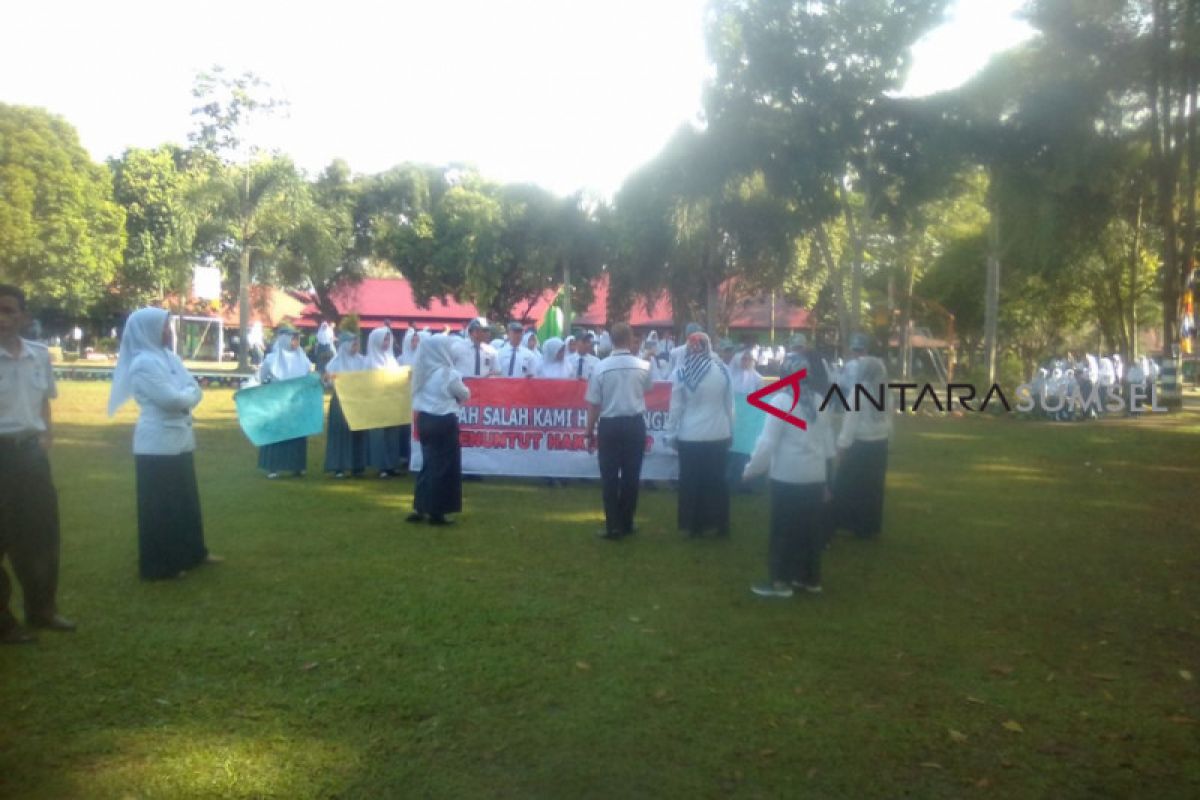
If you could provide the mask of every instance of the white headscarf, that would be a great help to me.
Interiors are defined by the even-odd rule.
[[[111,417],[132,395],[132,369],[135,361],[139,356],[161,359],[164,366],[170,370],[173,366],[170,354],[162,344],[164,328],[169,318],[168,311],[158,308],[143,308],[136,311],[127,319],[121,339],[118,361],[114,372],[107,413]]]
[[[357,337],[350,334],[342,334],[343,339],[334,358],[329,361],[325,369],[326,373],[341,373],[359,371],[366,368],[366,358],[361,354],[352,352],[357,341]]]
[[[543,345],[543,357],[540,369],[540,377],[556,379],[573,378],[566,360],[566,346],[564,340],[557,337],[547,338]]]
[[[262,323],[259,320],[252,323],[247,335],[247,345],[252,346],[265,347],[265,341]]]
[[[734,392],[740,394],[750,394],[762,387],[762,377],[755,368],[753,361],[748,369],[742,366],[743,357],[751,357],[750,350],[743,349],[735,354],[730,369]]]
[[[312,364],[305,353],[299,347],[294,350],[289,346],[295,336],[295,332],[284,332],[277,334],[270,353],[266,356],[260,369],[260,376],[272,380],[285,380],[302,377],[308,374],[312,368]]]
[[[401,352],[399,363],[406,365],[411,365],[415,364],[416,354],[419,344],[419,335],[415,329],[409,328],[405,333],[402,339]]]
[[[417,359],[412,371],[412,390],[414,395],[418,394],[430,383],[439,377],[438,373],[454,370],[454,338],[443,334],[430,336],[422,336],[417,353]]]
[[[400,366],[393,353],[390,339],[391,331],[383,326],[373,330],[369,336],[366,356],[367,368],[372,369],[395,369]]]
[[[334,335],[332,327],[329,322],[322,322],[319,327],[316,335],[317,343],[324,346],[332,346],[334,343]]]
[[[522,346],[534,352],[539,352],[537,342],[537,335],[535,331],[529,331],[522,337]]]

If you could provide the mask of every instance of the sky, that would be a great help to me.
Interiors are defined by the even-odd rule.
[[[97,161],[121,153],[127,146],[152,147],[167,141],[184,142],[193,125],[191,87],[195,73],[219,63],[231,72],[250,70],[272,83],[272,93],[289,101],[288,115],[263,126],[255,134],[263,146],[279,148],[312,174],[334,158],[344,158],[355,172],[374,173],[405,161],[473,164],[495,181],[536,183],[563,195],[582,189],[601,196],[612,195],[627,175],[653,157],[682,123],[699,121],[702,88],[708,69],[703,38],[704,0],[396,0],[375,3],[351,0],[310,4],[264,0],[186,2],[12,0],[4,10],[6,37],[0,52],[0,102],[43,107],[68,119]],[[1031,35],[1028,27],[1011,16],[1022,0],[956,0],[946,24],[917,44],[906,94],[918,95],[954,87],[983,66],[991,55]]]

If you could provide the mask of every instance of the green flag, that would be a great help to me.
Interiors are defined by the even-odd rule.
[[[564,316],[561,307],[563,296],[561,290],[548,309],[537,331],[539,342],[544,342],[549,338],[562,336]]]

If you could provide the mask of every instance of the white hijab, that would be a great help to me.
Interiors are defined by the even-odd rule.
[[[399,363],[406,365],[411,365],[415,364],[416,354],[420,341],[420,336],[415,329],[409,328],[405,333],[402,340],[401,353]]]
[[[334,335],[332,327],[329,322],[322,322],[317,332],[316,338],[319,345],[330,346],[334,345]]]
[[[537,353],[538,351],[537,336],[535,331],[528,331],[522,339],[522,346],[531,351]]]
[[[247,345],[252,346],[265,347],[265,341],[262,323],[256,320],[251,326],[247,334]]]
[[[391,331],[383,326],[373,330],[370,334],[368,340],[366,359],[368,369],[395,369],[400,366],[393,353],[390,339]]]
[[[277,334],[270,353],[266,356],[260,369],[260,376],[279,381],[303,377],[311,371],[312,365],[307,356],[300,348],[293,350],[290,345],[295,336],[295,333],[286,332]]]
[[[347,336],[343,342],[339,345],[337,353],[334,358],[329,361],[325,369],[326,373],[341,373],[359,371],[366,369],[366,359],[362,354],[352,352],[357,341],[357,337]]]
[[[163,345],[163,331],[169,317],[167,310],[157,308],[143,308],[136,311],[127,319],[121,339],[118,361],[114,372],[107,413],[111,417],[133,395],[132,372],[135,360],[140,357],[161,360],[162,366],[170,371],[174,371],[173,355]]]
[[[750,351],[743,350],[736,353],[730,366],[731,378],[734,392],[738,394],[750,394],[762,387],[762,377],[757,371],[753,362],[749,368],[743,368],[742,364],[743,358],[750,355]]]
[[[543,345],[543,358],[540,370],[540,377],[555,379],[560,379],[573,377],[565,357],[566,353],[566,344],[561,338],[553,337],[546,340]]]
[[[454,339],[444,334],[430,336],[422,336],[417,353],[417,358],[412,375],[412,390],[414,395],[418,394],[437,379],[450,376],[444,371],[454,372]]]

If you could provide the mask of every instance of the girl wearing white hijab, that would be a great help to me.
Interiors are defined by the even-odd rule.
[[[402,340],[399,364],[411,366],[415,364],[416,358],[417,347],[419,343],[420,336],[415,328],[409,328],[405,333]]]
[[[892,427],[890,402],[884,390],[884,408],[880,410],[864,399],[857,410],[846,412],[837,440],[838,454],[834,495],[834,509],[837,527],[849,529],[858,538],[875,538],[881,533],[889,443]],[[859,359],[856,381],[875,395],[887,381],[886,367],[879,358],[862,355]],[[1056,367],[1057,381],[1062,384],[1061,370]]]
[[[333,473],[335,478],[344,478],[348,472],[356,477],[362,476],[366,465],[366,445],[367,436],[365,431],[352,431],[349,427],[335,391],[329,403],[327,435],[324,470]],[[359,347],[357,335],[346,332],[339,335],[339,346],[337,355],[326,365],[323,381],[327,387],[332,388],[340,374],[366,369],[366,358],[357,352]]]
[[[259,371],[259,379],[261,383],[290,380],[305,377],[312,369],[313,365],[300,347],[295,330],[285,328],[277,331],[271,351],[264,360]],[[266,472],[269,479],[277,478],[280,472],[290,471],[298,477],[306,474],[307,456],[307,437],[298,438],[260,447],[258,466]]]
[[[413,511],[405,521],[416,523],[427,520],[433,525],[449,524],[445,514],[460,512],[462,507],[462,476],[458,418],[458,406],[470,398],[470,393],[453,365],[454,339],[444,335],[436,335],[423,340],[412,378],[412,406],[423,458],[422,468],[416,479]]]
[[[660,357],[659,342],[657,331],[651,331],[647,336],[643,344],[641,357],[649,363],[652,381],[665,381],[669,379],[669,373],[667,365]]]
[[[538,375],[540,371],[543,355],[540,349],[536,331],[530,330],[524,336],[522,340],[522,346],[533,353],[535,357],[535,361],[531,375]]]
[[[406,446],[408,440],[406,436],[405,426],[390,426],[392,427],[371,429],[368,433],[367,444],[367,464],[378,470],[379,478],[388,478],[402,473],[408,457]],[[393,354],[392,332],[388,329],[380,326],[371,332],[368,339],[366,359],[368,370],[397,370],[401,366]]]
[[[543,358],[538,377],[550,379],[570,379],[574,377],[566,360],[566,344],[561,338],[553,337],[546,340],[543,346]]]
[[[265,354],[265,340],[262,323],[256,320],[251,326],[247,334],[247,339],[246,346],[248,347],[249,359],[252,364],[256,366],[260,364]]]
[[[319,326],[316,336],[316,348],[315,352],[317,371],[323,374],[328,363],[336,354],[336,345],[334,329],[330,323],[323,321]]]
[[[668,427],[679,454],[679,471],[677,516],[678,528],[694,539],[710,528],[720,537],[728,536],[730,529],[730,492],[727,480],[728,456],[733,434],[734,399],[731,380],[727,367],[713,354],[710,339],[706,334],[698,332],[688,337],[686,354],[673,379]]]
[[[146,580],[174,578],[196,566],[221,560],[209,554],[205,546],[194,462],[195,440],[192,425],[192,410],[200,401],[203,393],[177,355],[166,348],[171,340],[168,312],[157,308],[144,308],[134,312],[126,322],[108,405],[110,417],[131,397],[139,404],[140,411],[133,438],[137,488],[139,564],[140,576]]]

